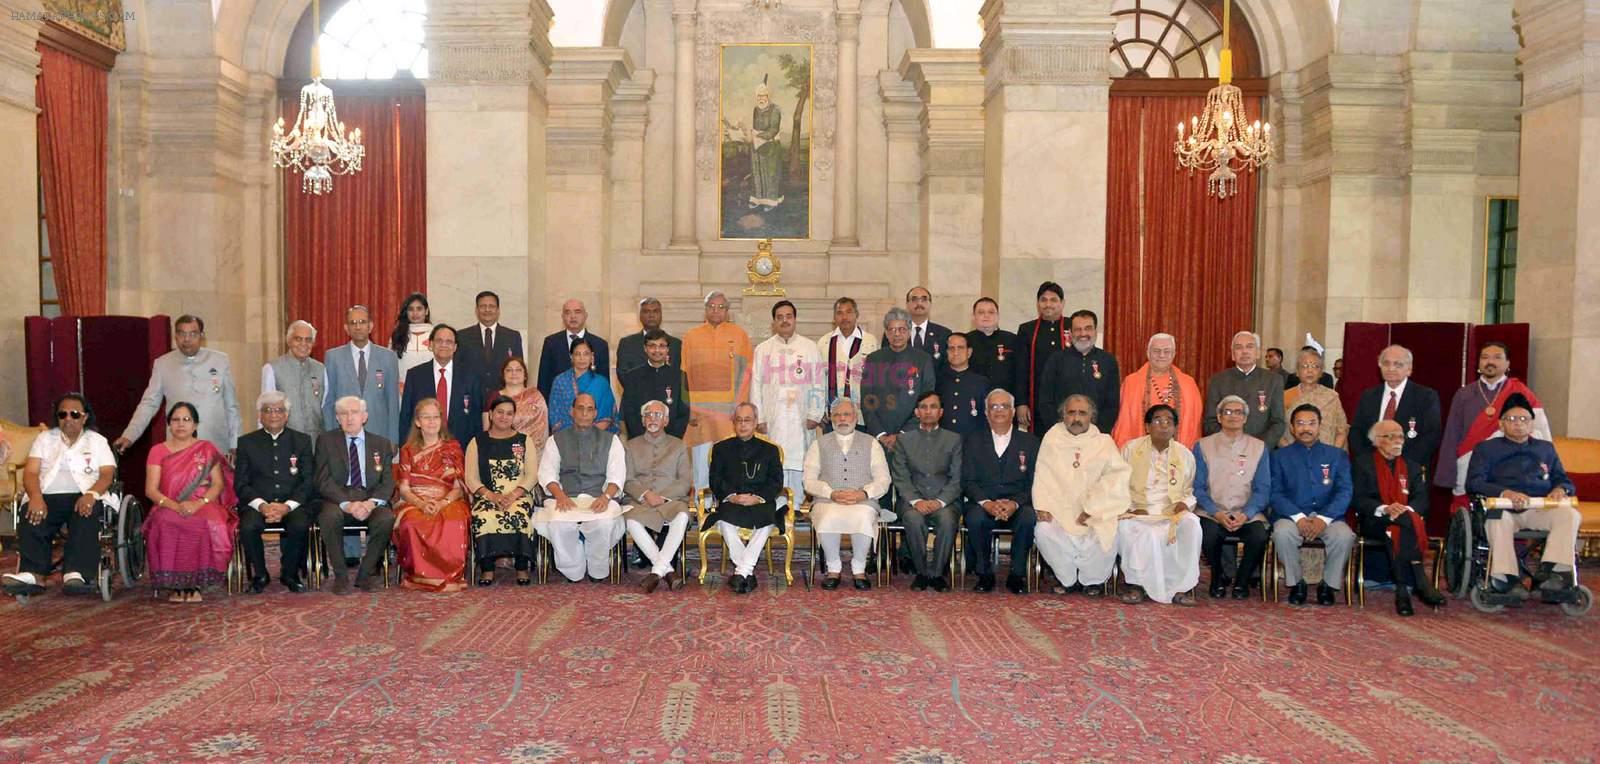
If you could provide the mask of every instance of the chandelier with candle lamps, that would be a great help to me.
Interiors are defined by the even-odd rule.
[[[1225,199],[1236,194],[1238,174],[1269,166],[1273,158],[1272,126],[1259,120],[1247,125],[1242,92],[1232,84],[1232,58],[1229,43],[1229,26],[1231,19],[1231,0],[1224,0],[1224,8],[1218,85],[1208,92],[1204,112],[1192,118],[1187,126],[1182,122],[1177,124],[1178,137],[1174,149],[1179,165],[1193,173],[1197,171],[1209,172],[1207,187],[1210,194]]]
[[[347,136],[344,124],[338,120],[332,90],[321,82],[319,49],[320,31],[320,0],[313,0],[313,31],[311,53],[311,82],[302,88],[299,101],[299,112],[291,130],[285,134],[285,121],[281,116],[274,126],[271,144],[272,160],[275,168],[289,168],[302,174],[302,190],[313,195],[321,195],[332,190],[333,175],[349,175],[360,171],[364,152],[359,128],[352,130]]]

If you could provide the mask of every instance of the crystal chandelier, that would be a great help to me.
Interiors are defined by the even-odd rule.
[[[332,91],[321,82],[318,42],[320,38],[320,0],[313,0],[313,31],[311,55],[311,82],[301,89],[299,104],[299,113],[292,129],[285,135],[285,121],[281,116],[274,126],[271,147],[274,168],[291,168],[302,174],[302,191],[315,195],[331,192],[333,175],[348,175],[360,171],[364,152],[359,129],[355,129],[347,137],[344,124],[338,120]]]
[[[1197,117],[1191,117],[1187,136],[1182,121],[1177,124],[1178,138],[1174,147],[1180,167],[1188,169],[1192,175],[1196,171],[1209,172],[1208,192],[1223,200],[1237,193],[1237,173],[1270,165],[1273,157],[1271,124],[1258,121],[1245,126],[1246,113],[1240,89],[1232,84],[1232,58],[1229,43],[1231,0],[1225,0],[1222,29],[1223,43],[1220,57],[1219,84],[1208,92],[1204,112]]]

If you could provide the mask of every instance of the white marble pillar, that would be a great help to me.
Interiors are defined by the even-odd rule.
[[[965,326],[970,304],[982,294],[984,185],[984,78],[977,50],[943,49],[914,49],[907,52],[900,65],[900,75],[913,84],[922,103],[922,170],[920,205],[924,281],[944,306],[940,311],[946,322]]]
[[[612,149],[609,173],[610,189],[610,259],[612,267],[621,273],[637,273],[640,266],[644,242],[645,171],[646,133],[649,120],[649,101],[654,91],[656,71],[648,69],[634,71],[630,79],[619,83],[612,98]],[[636,327],[627,320],[636,317],[637,307],[636,298],[626,283],[619,283],[606,312],[615,318],[609,324],[614,335]]]
[[[880,207],[882,231],[877,236],[893,265],[889,280],[891,284],[927,284],[930,276],[922,242],[922,226],[920,188],[923,177],[921,145],[923,141],[922,104],[914,86],[894,70],[881,70],[878,81],[884,130],[881,166],[864,170],[863,176],[881,172],[882,180],[875,183],[863,179],[862,208]],[[874,238],[870,231],[862,231],[861,238],[866,243]],[[861,222],[864,227],[873,221],[874,215],[866,215]],[[950,295],[936,292],[936,300]],[[949,309],[941,300],[940,307]]]
[[[1050,280],[1063,284],[1068,310],[1086,308],[1102,312],[1104,297],[1109,78],[1107,48],[1113,26],[1110,0],[987,0],[980,11],[985,29],[981,55],[986,78],[983,243],[983,289],[1001,303],[1002,324],[1011,325],[1034,315],[1034,296],[1039,282]]]
[[[687,10],[674,10],[672,14],[674,35],[675,69],[673,73],[673,172],[672,231],[670,247],[698,249],[695,227],[695,191],[696,187],[695,148],[695,40],[697,15],[690,1]]]
[[[1600,221],[1594,200],[1600,197],[1600,167],[1592,158],[1600,153],[1600,0],[1517,0],[1515,7],[1517,24],[1521,28],[1523,81],[1518,260],[1515,320],[1532,325],[1532,383],[1548,413],[1554,434],[1581,437],[1600,436],[1600,408],[1591,403],[1593,383],[1600,375],[1600,255]]]
[[[38,215],[37,194],[37,115],[35,85],[40,57],[36,50],[40,7],[37,0],[0,0],[0,292],[8,297],[0,303],[0,356],[12,360],[0,366],[0,416],[15,423],[26,423],[26,398],[23,317],[39,313]]]
[[[427,100],[428,236],[428,290],[435,320],[466,324],[474,320],[473,299],[478,290],[493,289],[501,295],[502,321],[537,341],[546,322],[546,185],[545,181],[546,81],[552,53],[547,34],[553,14],[545,0],[433,0],[425,30],[430,58],[430,78],[424,81]]]
[[[837,100],[834,150],[835,154],[834,223],[832,242],[834,247],[851,248],[860,246],[857,231],[857,182],[858,66],[858,51],[861,16],[857,5],[846,0],[836,13],[837,31]]]

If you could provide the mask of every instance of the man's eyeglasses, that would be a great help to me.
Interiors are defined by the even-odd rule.
[[[1502,421],[1520,424],[1527,423],[1532,421],[1532,417],[1524,415],[1513,415],[1502,417]]]
[[[263,407],[260,411],[264,414],[280,415],[287,413],[287,409],[284,407]]]
[[[1247,416],[1247,414],[1244,410],[1231,408],[1229,409],[1223,409],[1219,414],[1223,416]]]
[[[995,403],[988,405],[988,409],[992,411],[1000,411],[1009,410],[1015,407],[1010,403]]]
[[[86,417],[86,412],[75,410],[64,410],[56,412],[56,416],[58,420],[74,419],[72,420],[82,419]]]

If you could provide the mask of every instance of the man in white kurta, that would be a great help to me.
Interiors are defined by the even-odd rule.
[[[1037,519],[1034,542],[1041,556],[1051,566],[1062,593],[1080,584],[1087,596],[1101,596],[1116,559],[1117,520],[1129,508],[1129,469],[1110,435],[1102,432],[1093,424],[1097,412],[1093,401],[1084,395],[1072,395],[1061,405],[1061,421],[1048,431],[1040,446],[1038,470],[1031,493]]]
[[[795,496],[803,496],[803,461],[808,446],[822,422],[826,405],[825,371],[816,343],[795,333],[797,316],[795,305],[783,299],[772,307],[773,336],[759,344],[754,351],[752,398],[759,412],[759,431],[782,450],[785,486],[791,489]]]
[[[1192,490],[1196,464],[1192,453],[1177,440],[1179,415],[1174,408],[1164,403],[1150,407],[1143,416],[1147,434],[1128,442],[1122,449],[1122,457],[1130,466],[1130,507],[1118,524],[1118,550],[1125,579],[1130,586],[1121,601],[1133,605],[1147,600],[1189,606],[1196,604],[1192,589],[1197,585],[1202,533],[1198,517],[1191,511],[1196,501]]]
[[[549,540],[553,548],[556,567],[569,581],[583,581],[586,572],[592,580],[605,581],[610,572],[610,552],[625,532],[621,506],[614,499],[621,493],[627,477],[626,453],[622,442],[614,435],[593,426],[598,407],[587,393],[578,395],[572,407],[573,426],[559,431],[546,441],[539,469],[539,479],[550,497],[533,519],[534,529]]]
[[[852,569],[855,590],[871,589],[870,579],[866,576],[867,562],[880,519],[890,519],[895,516],[880,508],[877,500],[887,492],[891,484],[891,477],[882,447],[870,435],[856,431],[856,406],[849,399],[835,401],[830,416],[834,431],[821,436],[808,448],[804,464],[804,487],[814,500],[810,515],[813,529],[823,550],[827,568],[822,588],[830,591],[839,587],[842,569],[841,550],[842,536],[848,534],[852,541]]]

